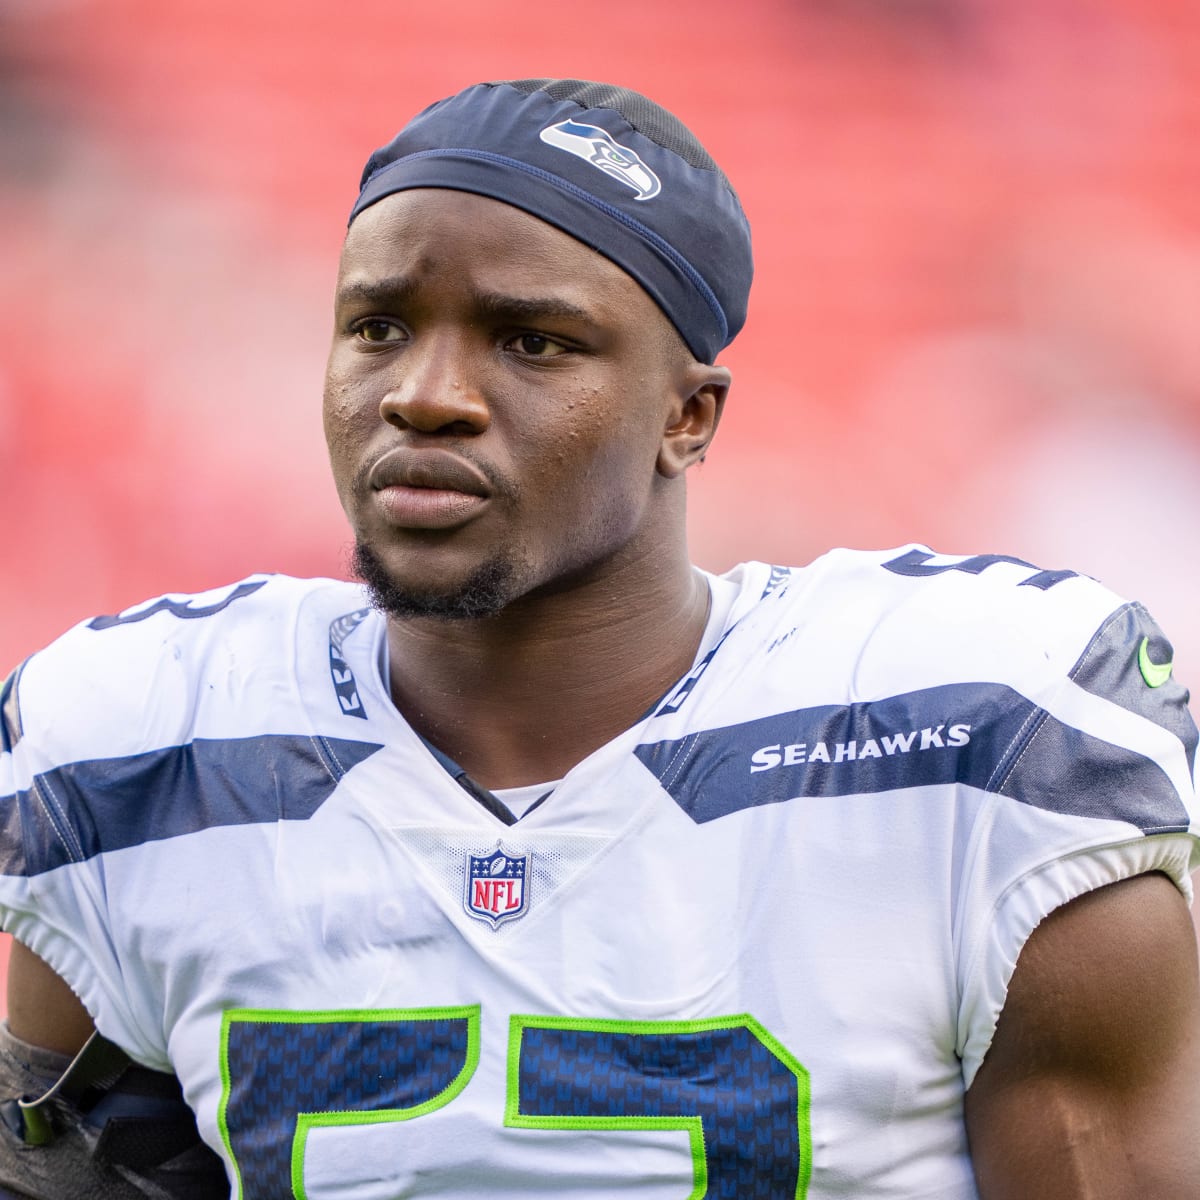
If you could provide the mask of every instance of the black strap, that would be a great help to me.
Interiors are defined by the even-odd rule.
[[[22,1138],[28,1145],[45,1145],[54,1139],[55,1132],[50,1110],[56,1098],[65,1101],[82,1111],[87,1111],[102,1096],[113,1087],[133,1062],[125,1052],[97,1032],[93,1033],[55,1084],[38,1098],[17,1100],[22,1121]]]
[[[222,1161],[200,1138],[194,1115],[184,1099],[179,1081],[173,1075],[137,1065],[123,1050],[97,1033],[93,1034],[52,1087],[41,1096],[0,1101],[0,1119],[30,1147],[44,1147],[62,1141],[66,1155],[81,1153],[95,1164],[98,1180],[115,1180],[114,1171],[141,1196],[170,1196],[175,1200],[217,1200],[228,1197],[228,1185]],[[0,1184],[0,1200],[25,1200],[19,1193],[10,1193]],[[109,1194],[102,1186],[97,1195]]]
[[[516,824],[518,818],[489,790],[474,781],[460,765],[422,736],[422,741],[433,756],[454,780],[492,815],[506,825],[511,826]]]

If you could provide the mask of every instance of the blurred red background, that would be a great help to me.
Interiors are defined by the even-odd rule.
[[[685,118],[734,180],[754,228],[758,269],[748,328],[726,357],[737,381],[717,447],[692,483],[692,551],[702,565],[719,570],[746,556],[802,563],[833,544],[884,546],[920,539],[945,552],[1001,552],[1094,575],[1152,608],[1176,643],[1179,676],[1200,679],[1196,518],[1200,510],[1200,11],[1191,0],[748,0],[612,0],[600,9],[503,5],[477,0],[339,5],[307,0],[0,0],[0,488],[5,548],[0,576],[0,675],[74,621],[165,591],[200,590],[258,570],[344,574],[347,537],[325,465],[317,412],[336,254],[365,156],[423,106],[476,80],[544,75],[604,79],[646,92]]]

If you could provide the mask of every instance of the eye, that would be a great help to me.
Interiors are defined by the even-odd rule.
[[[520,354],[532,358],[550,358],[566,353],[568,348],[560,343],[553,340],[545,335],[534,333],[522,333],[510,339],[506,346]]]
[[[360,340],[374,344],[399,341],[403,339],[404,333],[402,329],[393,322],[380,318],[369,318],[358,322],[352,327],[352,331]]]

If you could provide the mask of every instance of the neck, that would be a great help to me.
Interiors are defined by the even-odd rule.
[[[664,561],[661,552],[569,588],[525,596],[494,617],[474,621],[388,620],[392,698],[411,725],[486,788],[514,787],[561,778],[573,765],[635,723],[691,666],[703,635],[709,607],[709,587],[691,566],[682,545],[674,558]]]

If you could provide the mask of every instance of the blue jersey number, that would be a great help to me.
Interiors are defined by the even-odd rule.
[[[144,607],[126,611],[116,615],[97,616],[88,622],[88,628],[102,631],[119,626],[142,622],[161,612],[166,612],[178,619],[185,620],[202,619],[219,613],[235,601],[255,593],[265,585],[266,580],[240,583],[223,599],[205,606],[193,607],[191,599],[180,601],[164,597]]]
[[[1017,585],[1046,590],[1067,579],[1077,577],[1077,573],[1069,570],[1042,570],[1021,559],[1005,555],[977,555],[949,563],[932,563],[933,552],[914,549],[882,564],[884,568],[898,575],[921,578],[953,571],[977,575],[995,564],[1006,563],[1027,568],[1032,572]]]
[[[689,1134],[694,1182],[687,1200],[803,1200],[811,1172],[808,1075],[786,1050],[750,1016],[742,1015],[704,1021],[640,1022],[523,1016],[510,1019],[505,1126],[541,1130],[677,1129]],[[222,1098],[219,1120],[243,1200],[306,1200],[303,1181],[306,1140],[312,1128],[409,1120],[448,1104],[468,1085],[479,1058],[479,1007],[323,1013],[238,1010],[226,1014],[222,1036]]]

